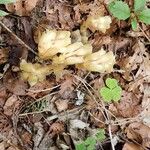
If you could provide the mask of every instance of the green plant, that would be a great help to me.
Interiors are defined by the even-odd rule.
[[[13,3],[17,1],[15,0],[0,0],[0,4],[4,4]],[[8,13],[2,10],[0,10],[0,17],[8,15]]]
[[[101,130],[97,130],[99,131],[94,135],[87,138],[86,140],[78,142],[75,146],[76,148],[76,150],[95,150],[95,146],[98,141],[101,142],[106,138],[105,135],[105,130],[103,129],[99,129]]]
[[[129,18],[130,18],[131,22],[132,29],[134,30],[138,29],[137,28],[138,21],[142,22],[148,25],[150,24],[150,8],[149,10],[146,6],[146,0],[134,0],[134,4],[133,9],[130,9],[128,5],[126,5],[128,4],[122,1],[114,0],[116,1],[111,2],[108,7],[110,12],[112,13],[112,15],[120,20],[125,20]]]
[[[102,97],[105,102],[111,102],[112,100],[116,102],[119,100],[120,100],[122,91],[121,87],[119,86],[117,81],[116,79],[108,78],[107,78],[105,82],[106,84],[106,86],[101,88],[100,91],[100,93]]]

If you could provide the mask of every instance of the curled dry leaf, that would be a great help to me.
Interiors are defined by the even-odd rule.
[[[39,0],[34,0],[30,1],[32,0],[27,0],[23,1],[17,0],[17,2],[9,4],[7,4],[5,5],[7,10],[11,12],[17,14],[15,15],[24,16],[28,16],[32,10],[36,5]]]
[[[50,30],[45,30],[47,31],[43,32],[41,36],[40,36],[38,41],[39,41],[38,45],[39,57],[44,60],[50,59],[59,52],[60,48],[68,46],[70,43],[71,45],[71,41],[70,34],[72,34],[68,31],[64,31]]]
[[[90,54],[85,57],[84,62],[83,64],[79,65],[79,67],[83,68],[89,71],[99,72],[103,73],[105,72],[109,73],[109,72],[113,71],[113,67],[115,63],[115,57],[113,53],[114,52],[107,52],[102,49],[97,52]]]
[[[36,64],[28,63],[24,60],[22,60],[20,64],[20,68],[22,72],[21,75],[23,79],[28,81],[31,86],[35,85],[36,83],[44,80],[45,78],[46,80],[46,75],[50,74],[52,69],[50,65],[44,66],[41,65],[37,63]]]

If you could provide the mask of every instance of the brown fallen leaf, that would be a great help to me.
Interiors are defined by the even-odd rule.
[[[62,82],[59,93],[63,99],[67,99],[75,97],[74,96],[74,92],[73,79],[75,79],[71,76],[65,76],[65,80]]]
[[[136,144],[132,143],[125,143],[122,150],[144,150],[142,147]]]
[[[6,62],[8,58],[8,49],[0,49],[0,64],[2,64]]]
[[[56,101],[55,104],[58,111],[59,112],[64,111],[68,109],[68,100],[62,100],[60,99]]]
[[[9,70],[4,76],[3,79],[3,83],[5,86],[7,90],[8,88],[8,92],[9,91],[16,95],[26,95],[26,90],[28,87],[27,82],[26,84],[23,80],[16,76],[16,74],[12,74]]]
[[[8,116],[12,116],[15,109],[16,107],[17,109],[20,103],[18,100],[18,97],[15,95],[13,95],[7,99],[5,104],[3,108],[4,110],[4,114]]]
[[[6,89],[1,83],[0,88],[0,107],[2,108],[5,103],[7,96]]]
[[[123,90],[121,99],[119,103],[111,104],[109,105],[109,109],[115,116],[122,117],[133,117],[140,113],[142,109],[141,105],[139,103],[140,99],[137,98],[136,95],[132,94],[134,93],[124,91]]]
[[[64,132],[65,131],[65,127],[63,122],[57,122],[53,123],[50,127],[50,129],[49,129],[52,135],[60,134]]]
[[[35,99],[38,98],[39,98],[49,93],[51,90],[44,90],[47,89],[51,89],[52,88],[54,83],[50,81],[46,80],[44,80],[44,81],[36,83],[34,86],[30,87],[27,91],[27,95],[28,95]]]
[[[14,3],[8,4],[5,5],[7,10],[10,12],[17,14],[15,15],[24,16],[28,16],[33,9],[36,5],[39,0],[35,0],[29,1],[31,0],[26,0],[24,1],[18,1]]]
[[[138,142],[140,144],[145,148],[150,148],[150,127],[147,126],[141,123],[137,122],[131,124],[127,127],[126,131],[127,133],[127,137],[132,140],[134,140]]]

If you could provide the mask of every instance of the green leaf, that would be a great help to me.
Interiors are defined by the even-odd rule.
[[[86,150],[86,146],[85,146],[84,142],[79,142],[81,143],[78,143],[75,145],[75,149],[78,150]]]
[[[122,88],[119,86],[118,86],[111,91],[112,93],[112,99],[116,102],[118,102],[121,98]]]
[[[137,22],[136,18],[133,18],[131,21],[131,25],[133,30],[135,31],[137,28]]]
[[[15,0],[0,0],[0,4],[4,4],[13,3],[17,1]]]
[[[140,13],[138,17],[140,21],[148,25],[150,24],[150,9],[146,9],[144,10]]]
[[[0,10],[0,17],[2,17],[8,15],[8,13],[4,11]]]
[[[142,11],[144,8],[146,4],[146,0],[134,0],[134,10],[135,12]]]
[[[104,88],[101,88],[100,93],[102,97],[105,102],[111,102],[112,98],[112,94],[110,89],[106,87],[102,87]]]
[[[92,144],[93,145],[97,144],[96,143],[96,141],[94,137],[88,137],[84,142],[85,146],[86,144],[87,146]]]
[[[95,150],[95,146],[96,142],[94,145],[92,144],[87,147],[87,150]]]
[[[115,79],[107,78],[106,81],[106,85],[111,89],[112,89],[118,85],[117,80]]]
[[[96,135],[97,139],[97,140],[102,141],[106,138],[105,134],[105,130],[104,129],[100,129],[97,133]]]
[[[109,10],[113,15],[115,17],[119,19],[120,20],[125,20],[130,17],[130,9],[128,5],[124,2],[120,1],[116,1],[109,4]]]

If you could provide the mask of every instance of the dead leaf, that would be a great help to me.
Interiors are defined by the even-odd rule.
[[[27,91],[27,95],[28,95],[35,99],[38,98],[42,97],[50,92],[52,90],[44,90],[47,89],[51,89],[54,85],[54,83],[50,81],[46,80],[44,80],[44,81],[36,83],[34,86],[30,87]]]
[[[57,122],[53,123],[50,127],[50,129],[49,129],[52,135],[61,134],[65,131],[65,127],[63,122]]]
[[[7,99],[5,104],[3,108],[4,110],[4,114],[8,116],[12,116],[13,112],[14,112],[15,108],[18,108],[20,103],[18,100],[18,97],[15,95],[13,95]]]
[[[7,95],[6,90],[6,89],[3,85],[2,83],[0,86],[0,107],[3,108],[3,106],[5,103]]]
[[[109,106],[109,110],[115,115],[119,117],[133,117],[140,113],[142,109],[141,105],[139,105],[139,101],[140,101],[134,94],[130,92],[131,93],[124,91],[123,91],[121,99],[119,103],[111,104]]]
[[[144,148],[150,148],[150,128],[147,126],[141,123],[136,122],[131,124],[127,127],[126,131],[127,133],[127,137],[132,140],[136,140],[140,145],[141,143]]]
[[[68,109],[68,100],[64,100],[58,99],[60,100],[56,100],[55,104],[58,111],[59,112],[64,111]]]
[[[27,82],[26,84],[23,80],[16,76],[16,72],[15,74],[13,74],[9,71],[4,75],[3,79],[3,83],[7,89],[11,92],[16,95],[26,95],[26,90],[28,87]]]
[[[125,143],[122,150],[144,150],[142,147],[136,144],[132,143]]]
[[[23,1],[19,1],[15,3],[7,4],[6,5],[6,9],[11,12],[16,14],[17,15],[22,16],[26,16],[30,15],[30,13],[36,5],[39,0],[35,0],[29,1],[31,0],[27,0]]]
[[[5,63],[8,59],[8,49],[0,49],[0,65]]]
[[[62,82],[59,93],[63,99],[67,99],[75,97],[74,96],[74,91],[73,80],[74,80],[72,76],[65,76],[65,80]]]

